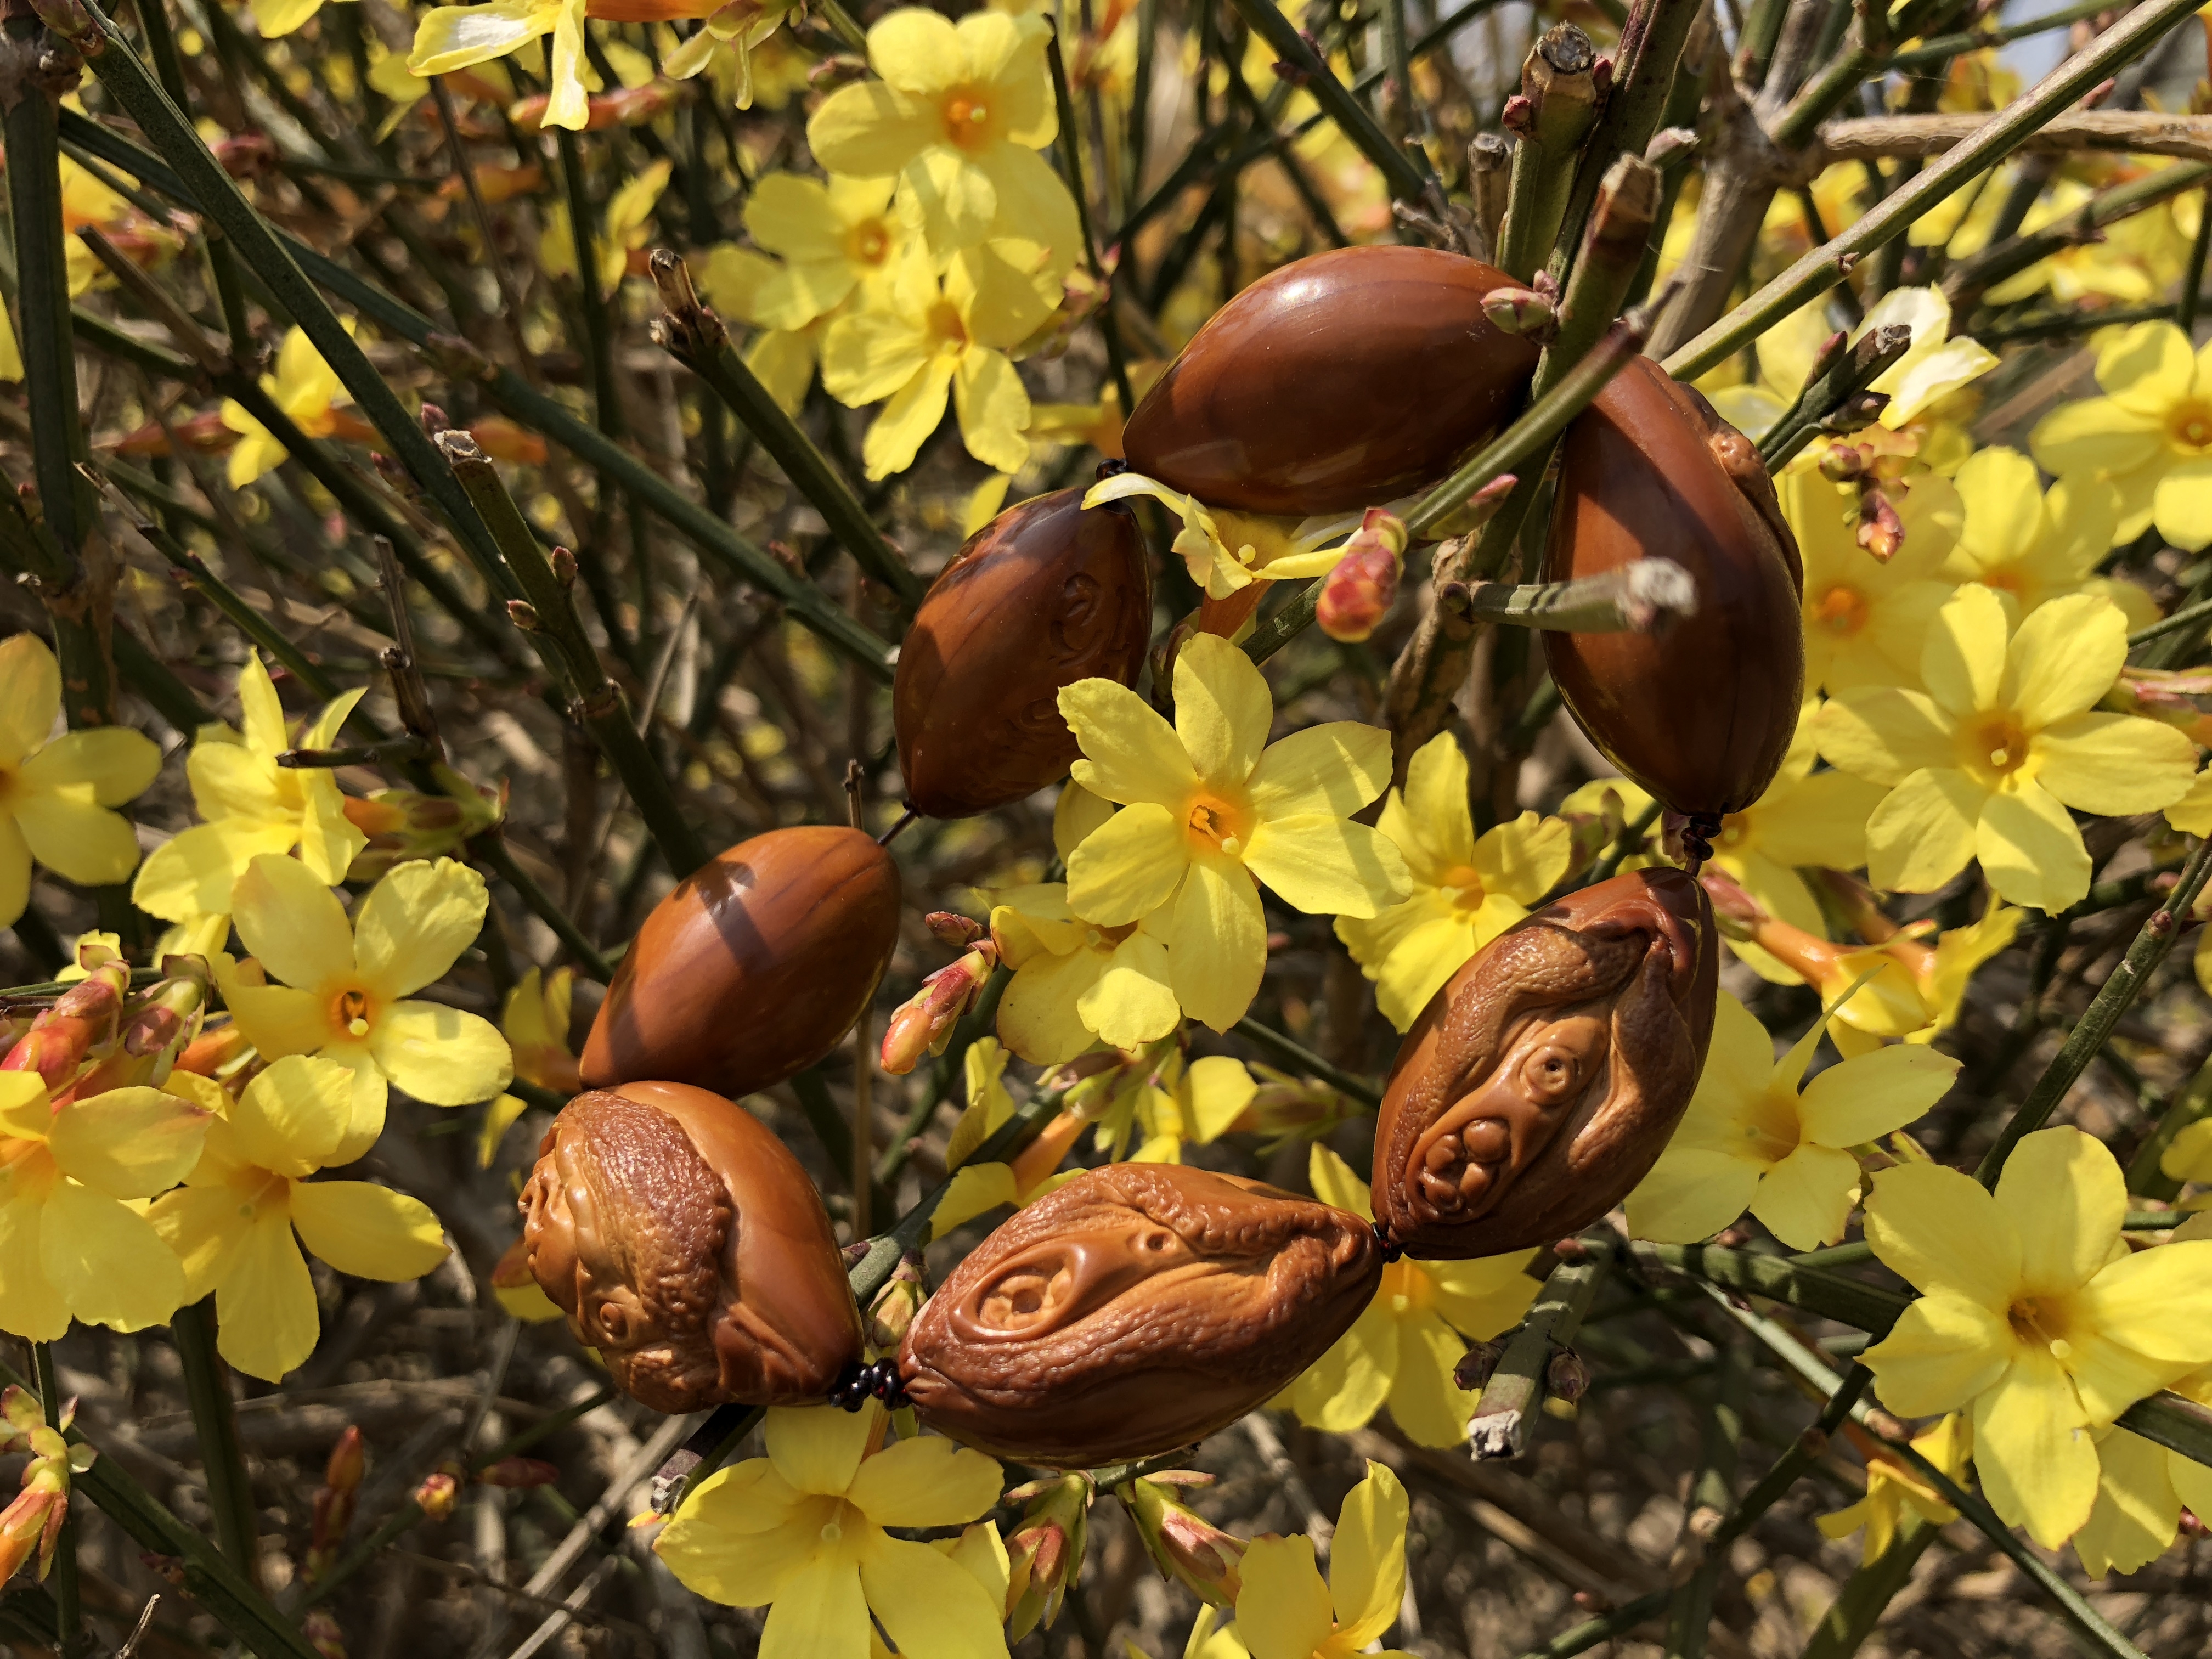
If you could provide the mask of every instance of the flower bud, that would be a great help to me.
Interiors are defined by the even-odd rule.
[[[178,1054],[173,1069],[214,1078],[252,1052],[252,1046],[234,1023],[226,1020],[223,1024],[204,1027]]]
[[[1211,1484],[1212,1477],[1189,1472],[1172,1471],[1127,1482],[1115,1490],[1133,1523],[1140,1542],[1164,1578],[1181,1583],[1204,1601],[1232,1607],[1241,1589],[1241,1562],[1246,1543],[1201,1518],[1179,1499],[1176,1490]]]
[[[1370,508],[1346,545],[1343,558],[1328,573],[1316,608],[1316,621],[1328,636],[1342,642],[1357,642],[1369,638],[1395,600],[1407,535],[1403,521],[1384,509]]]
[[[1561,1346],[1553,1353],[1547,1365],[1546,1387],[1551,1397],[1571,1404],[1580,1400],[1588,1391],[1590,1381],[1589,1368],[1575,1349]]]
[[[50,1092],[66,1084],[87,1059],[114,1041],[130,982],[130,969],[103,945],[81,946],[81,953],[95,953],[101,960],[82,963],[91,969],[87,977],[75,983],[33,1021],[32,1027],[0,1061],[0,1070],[36,1071]]]
[[[1817,468],[1823,477],[1835,483],[1854,483],[1869,475],[1873,462],[1870,453],[1857,446],[1838,442],[1829,447],[1820,458]]]
[[[783,1142],[732,1101],[680,1084],[638,1082],[577,1096],[553,1121],[521,1196],[529,1267],[540,1287],[567,1315],[576,1339],[597,1350],[616,1384],[653,1410],[681,1413],[718,1404],[783,1405],[822,1399],[842,1370],[861,1359],[862,1328],[826,1212],[811,1181]]]
[[[1705,890],[1680,871],[1652,868],[1588,886],[1537,912],[1491,942],[1447,981],[1413,1025],[1387,1082],[1376,1132],[1371,1212],[1397,1244],[1422,1259],[1471,1259],[1553,1243],[1600,1218],[1644,1177],[1663,1148],[1693,1093],[1714,1021],[1718,956]]]
[[[511,622],[518,629],[526,632],[539,631],[540,624],[538,611],[529,601],[519,599],[507,600],[506,608]]]
[[[1267,1401],[1328,1350],[1366,1307],[1381,1279],[1382,1251],[1372,1228],[1358,1217],[1251,1182],[1181,1165],[1122,1164],[1084,1172],[1013,1216],[966,1257],[916,1317],[900,1349],[899,1376],[922,1421],[940,1431],[1004,1456],[1050,1468],[1091,1468],[1154,1455],[1195,1442]]]
[[[896,1350],[928,1293],[923,1273],[922,1256],[916,1249],[905,1252],[869,1310],[865,1337],[871,1350],[885,1353]]]
[[[329,1609],[319,1607],[309,1611],[302,1620],[301,1632],[321,1659],[349,1659],[342,1628]]]
[[[1535,368],[1536,347],[1502,331],[1483,313],[1484,297],[1509,281],[1498,269],[1452,252],[1402,246],[1370,245],[1333,250],[1292,262],[1247,287],[1206,322],[1130,416],[1124,448],[1132,468],[1213,507],[1293,516],[1348,512],[1392,498],[1442,477],[1455,458],[1506,420]]]
[[[348,819],[369,839],[348,867],[348,880],[374,882],[400,862],[453,854],[470,839],[496,826],[506,817],[509,786],[503,778],[496,788],[481,788],[441,762],[430,769],[441,793],[428,793],[408,788],[386,788],[363,798],[347,797],[342,803]]]
[[[661,1079],[738,1098],[769,1088],[823,1058],[848,1031],[869,1000],[897,941],[900,890],[898,869],[890,854],[862,831],[839,826],[804,826],[772,830],[729,848],[680,883],[648,915],[620,965],[591,1029],[580,1064],[584,1084],[598,1090],[635,1080]]]
[[[433,1522],[442,1521],[450,1516],[457,1504],[459,1481],[453,1473],[442,1469],[428,1477],[417,1486],[412,1495],[413,1500],[422,1511],[426,1519]]]
[[[1133,684],[1142,665],[1152,617],[1150,568],[1134,515],[1118,503],[1085,510],[1082,488],[1070,488],[1009,507],[969,539],[927,592],[902,645],[893,686],[893,709],[901,769],[914,809],[932,817],[967,817],[1017,801],[1064,777],[1079,750],[1055,701],[1061,689],[1091,677]]]
[[[1506,334],[1522,337],[1541,346],[1557,334],[1558,315],[1556,299],[1528,287],[1505,286],[1492,290],[1483,299],[1482,311],[1490,322]]]
[[[894,1012],[886,1027],[879,1054],[883,1069],[892,1076],[910,1073],[924,1054],[940,1054],[950,1041],[955,1024],[975,1004],[997,961],[997,946],[987,940],[951,965],[927,976],[914,997]]]
[[[1453,1372],[1453,1385],[1464,1392],[1478,1392],[1486,1385],[1503,1355],[1505,1345],[1495,1340],[1473,1343],[1456,1364]]]
[[[1906,529],[1888,495],[1880,488],[1869,487],[1862,490],[1856,538],[1857,545],[1885,565],[1902,549]]]
[[[555,546],[549,556],[549,562],[557,582],[564,590],[571,586],[580,574],[576,556],[573,551],[564,546]]]
[[[302,1577],[311,1583],[323,1576],[335,1562],[340,1547],[355,1515],[365,1469],[365,1448],[359,1426],[349,1425],[342,1432],[327,1461],[323,1482],[313,1498],[310,1541],[302,1565]]]
[[[1040,1626],[1049,1628],[1058,1618],[1067,1589],[1079,1580],[1086,1547],[1087,1515],[1095,1491],[1087,1475],[1073,1474],[1027,1484],[1006,1493],[1003,1502],[1024,1505],[1016,1528],[1006,1539],[1010,1566],[1008,1640],[1016,1642]]]
[[[927,914],[925,922],[934,938],[952,948],[963,949],[976,943],[988,931],[985,925],[959,913],[941,911]]]

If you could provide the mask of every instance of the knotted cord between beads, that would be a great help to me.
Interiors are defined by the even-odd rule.
[[[1723,829],[1723,815],[1708,812],[1694,812],[1687,815],[1681,833],[1682,846],[1688,859],[1688,873],[1694,877],[1705,863],[1711,860],[1714,853],[1710,841]]]
[[[900,1410],[908,1404],[895,1358],[884,1358],[866,1364],[849,1361],[829,1391],[828,1402],[848,1412],[859,1412],[870,1397],[881,1401],[888,1410]]]
[[[1378,1219],[1370,1224],[1382,1250],[1382,1259],[1386,1265],[1395,1263],[1403,1256],[1405,1247],[1395,1240],[1385,1224]]]

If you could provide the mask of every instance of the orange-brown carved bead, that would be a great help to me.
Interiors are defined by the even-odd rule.
[[[1558,581],[1601,574],[1641,557],[1666,556],[1685,568],[1696,586],[1697,611],[1656,634],[1543,634],[1547,661],[1571,711],[1608,759],[1666,805],[1681,812],[1728,813],[1753,804],[1773,778],[1794,734],[1803,690],[1804,659],[1800,610],[1802,575],[1798,552],[1755,446],[1717,416],[1699,393],[1673,380],[1649,358],[1629,362],[1571,428],[1565,443],[1545,579]]]
[[[645,1078],[684,1082],[736,1098],[770,1087],[824,1057],[852,1025],[875,988],[896,944],[901,888],[891,856],[863,832],[834,825],[776,830],[730,848],[678,885],[650,914],[621,963],[588,1036],[580,1067],[585,1085],[598,1089]]]
[[[553,1121],[521,1196],[525,1249],[532,1278],[567,1315],[576,1338],[598,1350],[616,1384],[644,1404],[664,1413],[687,1413],[719,1403],[792,1404],[822,1398],[842,1370],[861,1358],[861,1327],[827,1214],[807,1175],[782,1143],[741,1107],[719,1095],[684,1085],[643,1081],[576,1096]]]
[[[1133,515],[1118,506],[1085,510],[1076,487],[1009,507],[968,541],[931,586],[902,644],[894,686],[894,722],[908,799],[920,812],[939,818],[969,816],[1015,802],[1065,777],[1079,750],[1056,701],[1060,689],[1090,677],[1133,684],[1143,664],[1152,619],[1149,564]]]
[[[1601,1218],[1649,1171],[1685,1110],[1702,1069],[1714,1013],[1717,953],[1711,911],[1701,885],[1680,871],[1637,871],[1587,888],[1540,910],[1482,949],[1442,988],[1409,1030],[1393,1066],[1378,1119],[1371,1191],[1375,1215],[1411,1256],[1431,1259],[1477,1258],[1552,1243]]]
[[[1001,1225],[952,1273],[910,1327],[900,1352],[900,1375],[923,1420],[943,1432],[1002,1455],[1046,1467],[1085,1468],[1157,1455],[1197,1441],[1261,1405],[1318,1358],[1354,1322],[1380,1285],[1382,1256],[1370,1226],[1358,1217],[1259,1183],[1180,1165],[1113,1164],[1081,1175]]]
[[[1132,468],[1214,505],[1267,514],[1309,515],[1376,506],[1443,475],[1457,457],[1502,422],[1533,374],[1538,353],[1525,339],[1501,331],[1482,312],[1483,296],[1511,280],[1493,267],[1452,252],[1401,246],[1370,245],[1330,251],[1293,262],[1248,287],[1210,319],[1138,405],[1125,430],[1125,451]]]

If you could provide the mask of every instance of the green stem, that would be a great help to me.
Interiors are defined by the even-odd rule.
[[[2176,1093],[2152,1131],[2135,1153],[2128,1171],[2127,1191],[2150,1198],[2171,1200],[2179,1196],[2183,1182],[2165,1174],[2160,1166],[2164,1153],[2181,1131],[2212,1111],[2212,1061],[2209,1061]]]
[[[1238,13],[1275,53],[1277,61],[1291,64],[1321,109],[1381,172],[1392,198],[1419,201],[1425,194],[1427,180],[1425,152],[1419,152],[1421,164],[1417,167],[1407,149],[1393,144],[1360,101],[1336,77],[1326,62],[1320,58],[1291,18],[1268,0],[1231,0]]]
[[[2147,0],[1928,169],[1830,241],[1809,252],[1667,358],[1664,366],[1677,380],[1692,380],[1726,359],[1777,321],[1838,283],[1859,258],[1891,240],[1982,172],[1996,166],[2042,125],[2093,86],[2152,48],[2172,28],[2196,10],[2186,0]]]
[[[547,555],[499,477],[495,467],[465,432],[446,431],[438,434],[437,444],[465,494],[489,527],[535,613],[528,626],[540,656],[569,700],[569,715],[589,731],[625,785],[643,823],[678,880],[707,862],[708,854],[695,829],[680,811],[668,780],[640,734],[619,687],[607,677],[574,606],[570,589],[556,574]]]
[[[1902,1516],[1886,1551],[1856,1568],[1835,1598],[1804,1650],[1803,1659],[1851,1659],[1875,1629],[1893,1600],[1909,1584],[1919,1559],[1938,1537],[1942,1528],[1908,1509]]]
[[[1704,1659],[1715,1593],[1726,1558],[1705,1531],[1722,1524],[1734,1504],[1734,1480],[1743,1437],[1754,1346],[1746,1337],[1739,1336],[1725,1347],[1705,1423],[1698,1465],[1692,1476],[1685,1541],[1701,1554],[1687,1581],[1678,1587],[1670,1610],[1665,1652],[1668,1659]]]
[[[1976,1172],[1984,1185],[1994,1188],[2011,1150],[2027,1134],[2043,1127],[2171,950],[2212,869],[2212,841],[2200,842],[2160,909],[2154,912],[2068,1036],[2064,1044],[1984,1155]]]
[[[1594,80],[1595,49],[1581,29],[1562,23],[1547,31],[1530,51],[1522,73],[1522,96],[1530,110],[1526,126],[1517,133],[1510,178],[1508,200],[1498,242],[1498,264],[1517,282],[1527,284],[1551,258],[1573,191],[1581,147],[1599,118],[1599,100]]]
[[[1054,94],[1061,160],[1066,171],[1066,182],[1074,202],[1088,268],[1102,295],[1096,318],[1108,356],[1109,369],[1125,417],[1134,410],[1135,404],[1115,310],[1114,290],[1099,258],[1082,164],[1080,133],[1070,94],[1057,27],[1048,41],[1048,58]]]
[[[1553,1269],[1519,1330],[1512,1336],[1481,1394],[1467,1429],[1476,1459],[1517,1456],[1523,1449],[1528,1422],[1541,1406],[1553,1352],[1572,1340],[1589,1308],[1618,1243],[1612,1233],[1601,1226],[1582,1236],[1578,1253]]]
[[[1982,293],[2057,252],[2097,240],[2106,228],[2205,183],[2212,175],[2212,164],[2184,162],[2098,193],[2075,210],[2035,230],[2006,237],[1957,262],[1945,274],[1941,287],[1959,311],[1979,301]],[[2185,283],[2182,294],[2189,296],[2196,284]],[[2201,266],[2194,275],[2201,282]]]
[[[1235,1032],[1267,1051],[1272,1058],[1322,1082],[1347,1097],[1371,1109],[1379,1107],[1382,1092],[1373,1081],[1358,1076],[1324,1060],[1290,1037],[1247,1016],[1232,1027]]]
[[[1943,63],[1953,57],[2005,44],[2092,18],[2111,9],[2106,0],[2086,0],[2081,3],[2018,24],[1928,38],[1917,46],[1893,53],[1878,67],[1884,71],[1907,70]]]
[[[892,546],[843,477],[803,429],[778,404],[731,344],[720,317],[699,302],[685,264],[674,253],[660,249],[652,256],[652,271],[668,313],[653,331],[657,343],[693,372],[751,432],[797,489],[821,514],[832,535],[868,576],[888,588],[909,616],[918,605],[927,586]]]
[[[171,1322],[172,1334],[181,1364],[217,1539],[223,1553],[250,1583],[259,1583],[257,1516],[228,1380],[228,1370],[217,1353],[214,1302],[212,1297],[177,1310]]]

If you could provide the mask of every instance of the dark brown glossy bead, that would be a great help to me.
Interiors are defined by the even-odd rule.
[[[684,1413],[720,1403],[786,1405],[818,1399],[861,1353],[861,1326],[831,1226],[816,1189],[789,1150],[743,1108],[718,1095],[684,1085],[645,1080],[576,1096],[553,1121],[520,1199],[528,1267],[541,1288],[567,1315],[576,1338],[596,1349],[618,1387],[654,1410]]]
[[[890,959],[897,935],[901,885],[896,863],[869,836],[845,826],[805,826],[773,830],[729,848],[683,881],[653,908],[623,957],[589,1033],[580,1066],[585,1085],[599,1089],[647,1078],[683,1082],[736,1098],[770,1087],[824,1057],[856,1020]]]
[[[1198,1441],[1263,1404],[1323,1354],[1365,1310],[1381,1281],[1382,1252],[1370,1225],[1358,1216],[1255,1182],[1176,1164],[1111,1164],[1081,1175],[1006,1222],[963,1261],[917,1316],[900,1349],[900,1377],[925,1423],[997,1455],[1051,1468],[1088,1468],[1157,1455]]]
[[[926,816],[957,818],[1015,802],[1064,778],[1079,750],[1056,702],[1060,689],[1089,677],[1133,684],[1142,665],[1152,621],[1148,557],[1133,514],[1117,506],[1084,510],[1080,486],[1018,503],[972,537],[931,585],[902,644],[894,685],[894,719],[908,799]]]
[[[1695,584],[1698,611],[1657,634],[1544,634],[1549,670],[1574,716],[1607,758],[1667,805],[1683,813],[1723,814],[1751,805],[1764,793],[1788,750],[1796,725],[1804,683],[1800,557],[1754,445],[1717,416],[1702,396],[1643,357],[1632,360],[1568,431],[1545,573],[1549,581],[1598,575],[1641,557],[1664,556],[1684,567]]]
[[[1305,515],[1375,507],[1443,475],[1455,459],[1502,422],[1533,374],[1538,351],[1524,339],[1502,331],[1482,313],[1482,297],[1511,280],[1493,267],[1452,252],[1402,246],[1370,245],[1321,252],[1280,268],[1245,289],[1210,319],[1138,405],[1125,430],[1125,452],[1132,468],[1214,505],[1267,514]]]
[[[1694,1091],[1710,1039],[1717,989],[1717,951],[1711,909],[1701,885],[1680,870],[1652,869],[1620,876],[1565,896],[1491,942],[1446,982],[1407,1033],[1393,1067],[1378,1116],[1371,1192],[1375,1215],[1410,1255],[1433,1260],[1482,1257],[1553,1243],[1601,1218],[1642,1179],[1665,1146]]]

